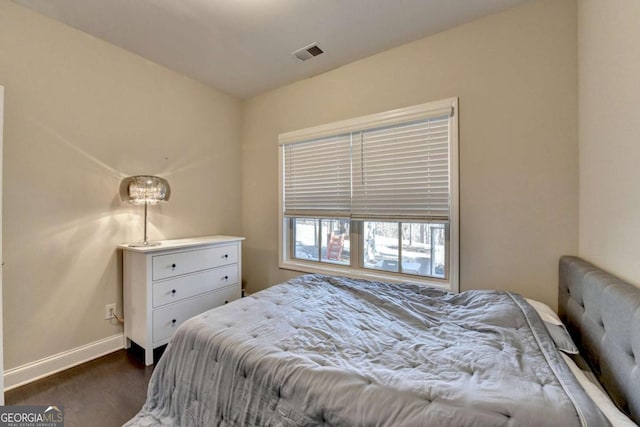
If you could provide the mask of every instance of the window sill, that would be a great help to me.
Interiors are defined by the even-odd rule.
[[[337,264],[329,264],[313,263],[290,260],[286,260],[279,264],[278,268],[306,273],[311,273],[331,275],[340,275],[352,278],[395,283],[409,283],[438,288],[454,292],[451,285],[448,281],[428,278],[420,278],[415,276],[389,273],[377,271],[351,268]]]

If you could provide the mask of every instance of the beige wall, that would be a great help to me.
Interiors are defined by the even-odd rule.
[[[579,252],[581,256],[640,287],[640,42],[640,2],[636,0],[580,0],[578,4],[579,76],[580,205],[579,226]]]
[[[243,155],[243,233],[246,237],[244,259],[244,275],[249,290],[258,290],[296,274],[278,269],[277,238],[278,204],[277,137],[278,133],[454,96],[460,98],[461,247],[461,289],[487,288],[513,290],[556,306],[557,264],[560,254],[577,253],[578,218],[577,87],[576,6],[573,0],[541,0],[382,53],[312,78],[261,95],[244,102]]]
[[[0,0],[0,85],[5,85],[4,184],[4,316],[5,370],[122,332],[121,327],[103,319],[105,304],[116,302],[121,310],[121,265],[115,247],[117,243],[142,239],[142,208],[122,205],[116,194],[120,179],[130,174],[157,174],[169,179],[174,192],[169,204],[150,208],[150,237],[155,239],[217,233],[240,234],[240,102],[230,97],[99,40],[41,16],[5,0]]]

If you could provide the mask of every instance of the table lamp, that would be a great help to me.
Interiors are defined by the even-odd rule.
[[[160,244],[159,242],[152,242],[148,241],[147,230],[147,208],[149,204],[153,205],[169,200],[171,192],[170,185],[165,179],[155,176],[138,175],[125,178],[120,182],[120,196],[122,200],[137,205],[144,205],[144,241],[130,244],[129,246],[138,247],[156,246]]]

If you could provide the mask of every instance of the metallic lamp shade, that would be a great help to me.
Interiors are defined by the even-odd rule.
[[[119,190],[121,199],[130,203],[138,205],[144,205],[144,239],[142,242],[129,245],[135,247],[158,246],[159,242],[149,242],[147,236],[147,206],[170,200],[171,190],[169,184],[165,179],[154,176],[146,176],[142,175],[128,177],[121,181]]]
[[[157,204],[161,202],[169,200],[171,193],[170,185],[165,179],[155,176],[148,176],[141,175],[128,177],[122,180],[120,184],[120,196],[122,200],[134,204],[142,205],[143,204]]]

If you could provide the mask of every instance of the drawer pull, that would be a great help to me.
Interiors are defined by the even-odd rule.
[[[228,276],[224,276],[223,280],[224,278],[224,280],[228,280]]]
[[[176,268],[176,264],[174,262],[171,266],[172,269],[175,269]]]
[[[224,304],[228,304],[229,301],[227,300],[225,300]]]
[[[171,293],[174,294],[176,294],[176,290],[174,289],[172,289]]]
[[[222,258],[228,259],[229,255],[228,254],[226,254],[222,256],[224,257]]]
[[[172,319],[172,323],[174,326],[177,321],[176,319]]]

